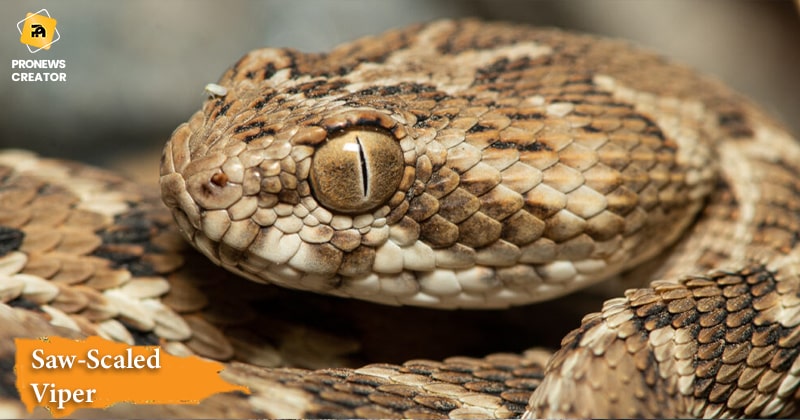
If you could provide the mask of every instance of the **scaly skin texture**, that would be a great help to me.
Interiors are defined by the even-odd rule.
[[[457,353],[486,354],[496,349],[525,348],[511,331],[527,330],[530,320],[561,311],[557,305],[535,310],[463,313],[461,317],[445,312],[392,307],[291,291],[250,282],[225,272],[188,247],[179,235],[166,208],[152,192],[154,188],[135,185],[108,172],[75,163],[42,158],[25,151],[0,151],[0,397],[0,418],[26,417],[15,384],[13,339],[59,335],[76,339],[93,335],[134,345],[160,345],[171,354],[201,356],[226,362],[225,379],[249,387],[253,394],[216,394],[199,405],[175,406],[117,405],[99,414],[84,412],[75,415],[142,417],[263,417],[286,418],[355,417],[443,417],[447,415],[477,415],[481,417],[519,417],[533,388],[540,382],[549,352],[535,349],[518,354],[495,354],[483,358],[451,357],[441,362],[417,359],[396,366],[384,362],[404,360],[412,355],[441,358]],[[489,345],[483,336],[474,333],[476,324],[493,331],[508,331]],[[545,324],[527,333],[539,337],[549,333],[554,344],[557,339]],[[32,413],[35,418],[48,415],[44,410]]]
[[[303,55],[289,50],[256,50],[239,61],[220,81],[228,94],[210,101],[175,133],[165,151],[161,182],[163,194],[189,240],[213,260],[252,279],[302,289],[387,303],[438,307],[500,307],[546,300],[604,279],[648,259],[672,243],[694,217],[714,182],[713,146],[721,134],[738,134],[743,117],[732,94],[712,87],[684,69],[667,65],[657,56],[631,52],[627,44],[553,31],[462,22],[413,28],[351,43],[325,55]],[[375,206],[342,213],[313,185],[315,179],[333,178],[331,189],[341,194],[365,183],[389,184],[394,193]],[[318,166],[345,166],[342,156],[328,156],[322,145],[354,132],[362,138],[376,129],[382,138],[364,142],[365,171],[323,171]],[[403,160],[372,170],[370,153],[380,156],[392,152],[390,145],[402,151]],[[698,90],[731,121],[719,128],[713,111],[706,109]],[[643,93],[658,85],[664,97]]]
[[[27,317],[41,316],[21,308],[43,304],[55,325],[83,333],[162,341],[170,350],[229,360],[228,378],[256,390],[254,395],[227,401],[222,395],[206,402],[211,409],[275,417],[507,417],[520,415],[527,401],[526,417],[696,417],[785,416],[795,412],[799,370],[800,311],[797,233],[800,229],[800,147],[783,128],[732,91],[689,70],[623,43],[560,31],[473,21],[440,21],[355,41],[322,55],[270,49],[251,51],[228,71],[201,110],[174,133],[162,160],[161,190],[183,236],[215,263],[250,280],[381,303],[446,308],[499,308],[551,299],[619,274],[649,285],[604,303],[601,313],[588,314],[541,371],[548,354],[538,350],[473,359],[462,358],[315,371],[264,368],[292,365],[292,352],[263,352],[277,340],[268,326],[282,317],[272,294],[223,274],[198,277],[168,262],[182,254],[161,211],[132,186],[126,204],[96,223],[95,232],[134,225],[141,234],[78,242],[78,254],[108,258],[113,269],[128,268],[130,277],[99,287],[85,276],[69,284],[90,284],[102,293],[64,287],[42,294],[20,286],[2,295]],[[37,250],[62,247],[25,230],[36,210],[23,217],[8,211],[6,232],[10,275],[18,277],[38,258]],[[105,297],[109,310],[96,319],[92,304],[54,305],[60,298],[82,294]],[[317,342],[321,364],[349,365],[347,349]],[[7,157],[9,188],[25,188],[26,165]],[[277,291],[291,300],[309,298],[309,312],[327,305],[302,294]],[[21,315],[0,312],[1,322],[29,324]],[[40,194],[25,192],[18,201],[36,202]],[[146,276],[150,282],[139,288],[125,285]],[[139,313],[151,314],[152,322],[135,322]],[[369,304],[357,318],[370,319]],[[289,323],[287,332],[306,328]],[[27,169],[41,161],[30,156]]]

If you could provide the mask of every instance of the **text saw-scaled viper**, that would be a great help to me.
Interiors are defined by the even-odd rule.
[[[160,186],[169,214],[152,191],[100,170],[17,151],[0,152],[0,412],[21,415],[13,384],[13,336],[97,335],[133,344],[159,344],[174,354],[195,354],[226,361],[225,379],[251,388],[252,395],[219,394],[196,406],[115,406],[106,414],[151,416],[276,417],[738,417],[787,416],[796,412],[800,367],[800,146],[785,128],[723,85],[626,43],[563,31],[462,19],[421,24],[344,44],[326,54],[306,54],[285,48],[251,51],[224,74],[199,112],[175,130],[162,156]],[[588,314],[553,356],[542,350],[386,364],[353,365],[351,355],[369,347],[315,326],[370,322],[372,312],[388,311],[402,323],[406,307],[497,309],[552,299],[606,279],[623,277],[642,285],[604,303],[600,312]],[[386,328],[372,340],[400,336],[411,341],[420,326]],[[398,306],[394,308],[261,285],[257,282]],[[212,261],[237,275],[217,271],[185,248],[181,235]],[[492,331],[475,331],[483,341],[493,341]],[[539,345],[535,336],[526,336],[527,346]]]

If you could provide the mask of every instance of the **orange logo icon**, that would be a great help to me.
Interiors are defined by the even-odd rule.
[[[57,20],[51,17],[46,9],[42,9],[35,13],[27,13],[25,18],[17,23],[17,27],[20,34],[20,42],[26,45],[31,53],[35,53],[43,49],[48,51],[52,44],[56,42],[61,38],[56,28]]]

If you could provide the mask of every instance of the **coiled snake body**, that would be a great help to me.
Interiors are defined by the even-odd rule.
[[[247,54],[225,74],[201,110],[174,132],[161,161],[161,191],[181,234],[212,261],[241,276],[261,282],[387,304],[451,308],[501,308],[555,298],[598,281],[621,276],[649,285],[608,301],[565,338],[541,375],[548,354],[540,350],[475,359],[412,360],[401,366],[380,364],[349,370],[352,342],[314,328],[282,314],[294,311],[307,315],[340,304],[307,294],[276,290],[212,271],[184,249],[168,215],[151,193],[103,171],[17,152],[0,153],[0,324],[0,356],[11,361],[14,336],[97,334],[129,343],[159,343],[174,354],[196,354],[228,361],[226,379],[250,386],[253,396],[217,395],[200,406],[116,407],[116,414],[302,417],[494,417],[527,416],[672,417],[784,416],[794,413],[800,373],[799,247],[800,211],[800,148],[786,130],[739,96],[715,82],[624,43],[560,31],[466,20],[433,22],[345,44],[325,55],[264,48]],[[0,369],[0,409],[14,410],[11,366],[5,362]],[[361,317],[368,318],[373,305],[355,304]],[[273,366],[333,367],[315,371]]]

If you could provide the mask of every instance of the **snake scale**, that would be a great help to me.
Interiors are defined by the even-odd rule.
[[[196,406],[114,406],[106,414],[123,416],[306,417],[776,417],[795,413],[800,376],[800,147],[782,126],[721,84],[627,43],[553,29],[463,20],[422,24],[341,45],[327,54],[305,54],[289,49],[252,50],[224,74],[201,110],[176,129],[163,153],[160,184],[166,209],[153,188],[139,187],[106,171],[17,151],[0,152],[0,415],[23,416],[14,385],[12,337],[97,335],[132,344],[159,344],[173,354],[195,354],[227,362],[223,377],[251,388],[252,395],[219,394]],[[370,342],[348,339],[348,328],[381,319],[370,335],[392,353],[419,334],[430,344],[445,340],[447,326],[425,336],[426,318],[415,319],[413,307],[495,309],[553,299],[608,278],[631,280],[642,286],[605,302],[599,312],[588,314],[554,354],[537,348],[518,353],[496,353],[480,358],[413,359],[396,366],[363,355]],[[497,340],[490,331],[453,326],[485,343]],[[342,297],[326,297],[256,283],[267,283]],[[557,310],[540,314],[553,330]],[[184,237],[214,264],[189,250]],[[537,336],[522,336],[527,345],[538,345]]]

